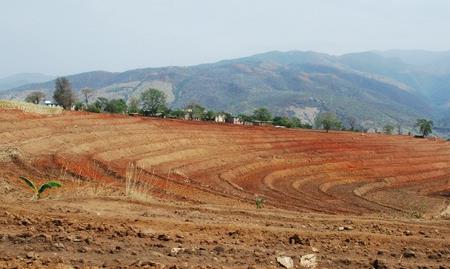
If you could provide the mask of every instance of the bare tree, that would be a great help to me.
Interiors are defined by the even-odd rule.
[[[357,123],[357,119],[353,117],[351,117],[348,119],[348,123],[351,131],[354,131],[356,128]]]
[[[140,102],[139,98],[138,98],[134,96],[128,100],[128,112],[131,113],[137,113],[139,112]]]
[[[39,91],[33,91],[26,96],[25,101],[31,103],[38,104],[44,99],[46,95],[43,92]]]
[[[88,88],[85,88],[81,90],[81,92],[84,98],[85,104],[86,106],[90,105],[88,103],[90,97],[92,96],[93,90]]]

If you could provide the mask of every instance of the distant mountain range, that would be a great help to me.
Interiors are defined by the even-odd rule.
[[[54,76],[47,75],[36,73],[19,73],[21,74],[17,74],[2,78],[0,78],[0,91],[6,90],[33,83],[38,83],[45,82],[51,80],[55,78]]]
[[[388,123],[395,125],[399,124],[406,130],[410,130],[418,117],[432,118],[436,123],[438,132],[445,135],[450,135],[450,52],[436,52],[394,50],[390,51],[373,51],[335,56],[321,53],[296,51],[284,52],[275,51],[243,58],[222,61],[215,63],[186,67],[171,67],[139,69],[118,73],[96,71],[67,76],[77,91],[85,87],[95,89],[95,96],[103,96],[109,98],[130,98],[150,87],[158,88],[166,93],[172,107],[181,107],[190,102],[197,102],[211,109],[228,111],[235,113],[249,113],[257,107],[267,107],[276,115],[299,116],[303,121],[312,122],[317,114],[324,111],[334,111],[345,123],[355,119],[365,128],[380,128]],[[23,99],[31,90],[43,90],[50,96],[54,86],[52,81],[20,86],[0,93],[0,98],[15,99]]]

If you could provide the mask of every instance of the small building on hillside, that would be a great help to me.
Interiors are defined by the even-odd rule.
[[[225,123],[226,121],[226,115],[221,113],[220,113],[216,115],[214,120],[216,121],[214,122],[221,123]]]
[[[185,109],[184,112],[185,112],[184,117],[185,120],[192,120],[193,118],[192,116],[193,112],[192,114],[192,109]]]
[[[238,117],[232,117],[232,122],[230,123],[241,125],[243,125],[244,122]]]
[[[52,101],[48,100],[45,100],[44,103],[45,106],[54,107],[59,106],[57,104]]]

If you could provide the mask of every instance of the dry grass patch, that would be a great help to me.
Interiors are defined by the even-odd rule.
[[[37,105],[35,104],[18,101],[8,100],[0,100],[0,109],[11,110],[20,110],[24,112],[31,113],[41,114],[52,115],[57,115],[62,113],[63,109],[62,107],[51,107],[43,105]]]

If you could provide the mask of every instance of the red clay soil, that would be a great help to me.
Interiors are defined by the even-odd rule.
[[[280,129],[269,127],[253,127],[211,123],[71,112],[56,116],[37,116],[14,111],[0,111],[0,267],[102,267],[196,268],[278,268],[277,257],[288,256],[293,258],[295,268],[302,268],[301,255],[313,254],[317,260],[317,268],[450,268],[450,223],[448,219],[450,195],[450,143],[442,140],[420,139],[404,136]],[[42,201],[29,202],[30,192],[17,177],[22,175],[35,179],[40,183],[45,179],[59,179],[63,184],[62,189],[49,191]],[[134,194],[127,193],[126,170],[136,166]],[[264,198],[264,209],[255,209],[255,197]]]

